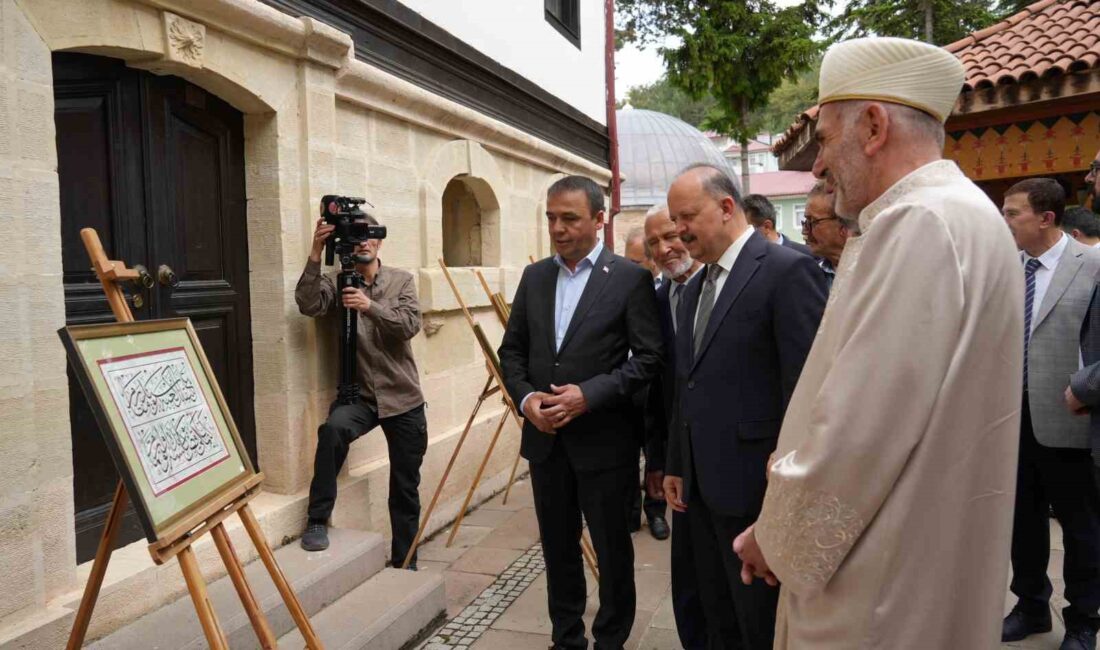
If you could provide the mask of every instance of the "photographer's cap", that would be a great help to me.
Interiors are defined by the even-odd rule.
[[[963,85],[965,73],[962,63],[953,55],[942,48],[915,40],[886,37],[857,38],[836,44],[827,51],[822,63],[819,81],[819,106],[835,101],[858,100],[880,101],[904,105],[924,112],[944,123],[951,112]]]

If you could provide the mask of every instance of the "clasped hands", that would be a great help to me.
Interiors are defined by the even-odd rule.
[[[551,385],[551,393],[539,391],[532,393],[526,400],[523,406],[524,416],[530,422],[539,430],[545,433],[552,433],[557,429],[565,426],[588,410],[586,399],[578,386],[574,384],[570,384],[563,386]]]

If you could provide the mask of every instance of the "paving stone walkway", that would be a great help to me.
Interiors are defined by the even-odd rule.
[[[551,645],[550,623],[546,613],[546,582],[529,482],[518,481],[505,505],[500,494],[467,515],[452,547],[445,546],[449,530],[441,532],[421,547],[419,558],[420,570],[444,572],[448,605],[446,622],[419,647],[424,650],[544,650]],[[671,607],[669,541],[656,541],[644,528],[634,536],[637,595],[637,611],[632,635],[626,650],[663,650],[680,648]],[[1064,633],[1061,620],[1063,582],[1060,578],[1063,552],[1060,531],[1053,524],[1051,570],[1055,593],[1052,605],[1056,627],[1053,632],[1018,643],[1006,644],[1002,648],[1025,648],[1039,650],[1057,650]],[[589,630],[598,605],[595,582],[587,572],[589,598],[584,619]],[[1009,593],[1005,610],[1015,601]]]

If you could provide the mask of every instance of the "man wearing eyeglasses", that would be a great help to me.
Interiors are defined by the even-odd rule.
[[[803,237],[824,274],[827,289],[831,289],[842,252],[849,237],[859,234],[858,223],[836,216],[834,196],[826,190],[824,181],[818,181],[809,192],[802,227]]]

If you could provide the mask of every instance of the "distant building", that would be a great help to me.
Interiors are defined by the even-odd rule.
[[[811,172],[786,171],[771,171],[750,176],[751,193],[765,195],[776,207],[776,229],[786,237],[800,243],[804,242],[801,231],[808,194],[816,181]]]
[[[1100,52],[1095,30],[1100,18],[1100,3],[1093,0],[1041,0],[999,23],[973,33],[945,48],[961,61],[966,71],[962,91],[946,124],[945,158],[950,159],[998,205],[1003,199],[1003,192],[1021,179],[1037,176],[1054,177],[1068,190],[1072,201],[1081,201],[1085,193],[1084,177],[1100,143]],[[773,148],[784,170],[810,170],[818,149],[815,137],[817,106],[808,108],[778,140]]]
[[[690,165],[698,163],[710,163],[727,171],[740,186],[739,175],[720,149],[702,132],[676,117],[654,111],[628,108],[617,111],[620,173],[623,179],[621,186],[621,199],[622,211],[615,218],[615,251],[622,252],[625,237],[632,228],[643,225],[645,213],[654,205],[664,202],[669,185],[679,172]]]

